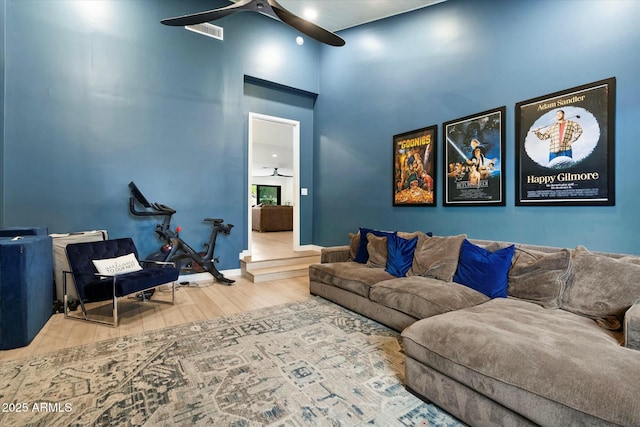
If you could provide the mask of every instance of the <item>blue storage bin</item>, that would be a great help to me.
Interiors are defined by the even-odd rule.
[[[30,227],[26,226],[13,226],[0,229],[0,237],[30,236],[34,235],[43,236],[49,235],[48,228],[43,226]]]
[[[52,313],[53,291],[53,270],[52,239],[48,236],[31,235],[17,238],[0,237],[0,349],[11,349],[28,345],[51,317]]]

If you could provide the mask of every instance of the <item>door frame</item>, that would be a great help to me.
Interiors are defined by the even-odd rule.
[[[251,256],[252,250],[252,214],[251,195],[253,155],[253,124],[254,120],[262,120],[291,126],[292,133],[293,149],[293,250],[297,251],[301,250],[300,241],[300,122],[294,120],[251,112],[249,112],[248,123],[248,138],[247,193],[246,193],[248,209],[247,216],[247,224],[248,228],[247,233],[247,249],[241,254],[241,258]]]

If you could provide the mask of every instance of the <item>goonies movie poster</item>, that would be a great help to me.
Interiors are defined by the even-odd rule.
[[[516,175],[516,205],[542,205],[547,204],[570,205],[615,205],[614,182],[614,125],[615,79],[611,78],[516,104],[516,142],[517,148]]]
[[[435,167],[436,153],[435,149],[437,126],[433,126],[393,136],[394,148],[394,193],[393,206],[405,205],[412,206],[435,206],[436,201],[435,192]]]

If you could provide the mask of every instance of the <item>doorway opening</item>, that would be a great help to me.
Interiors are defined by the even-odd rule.
[[[260,260],[279,257],[283,250],[292,252],[300,249],[300,161],[299,157],[300,147],[300,122],[283,118],[250,112],[248,127],[248,210],[247,250],[243,255],[244,257],[258,255],[258,245],[260,245]],[[291,230],[267,231],[254,231],[254,210],[262,209],[257,205],[281,205],[272,209],[292,210]],[[278,228],[290,228],[279,225]],[[270,197],[273,192],[277,197]]]

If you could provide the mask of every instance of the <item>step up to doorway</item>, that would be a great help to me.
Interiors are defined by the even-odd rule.
[[[308,275],[308,265],[320,262],[320,254],[298,257],[259,261],[241,260],[241,275],[255,283],[295,277],[300,277]]]

